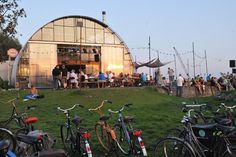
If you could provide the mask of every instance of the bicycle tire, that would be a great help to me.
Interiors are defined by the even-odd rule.
[[[130,145],[121,126],[119,125],[115,125],[115,129],[116,137],[118,141],[118,147],[122,153],[126,155],[130,154]]]
[[[104,127],[103,124],[97,123],[95,126],[95,130],[97,138],[99,142],[104,149],[109,152],[111,147],[111,136],[109,136],[109,135],[105,129],[102,128]]]
[[[70,131],[67,126],[63,125],[61,125],[60,130],[61,134],[61,138],[64,148],[68,151],[74,153],[76,152],[76,140],[72,130],[72,127]]]
[[[16,146],[16,138],[15,140],[14,136],[11,131],[8,130],[4,128],[0,128],[0,140],[9,140],[10,141],[10,145],[9,149],[13,151],[14,152],[15,152]]]
[[[155,146],[154,153],[155,157],[196,157],[195,153],[190,145],[183,140],[179,138],[175,137],[167,137],[158,141],[156,145]]]

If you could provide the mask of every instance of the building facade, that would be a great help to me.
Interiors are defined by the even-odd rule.
[[[36,31],[28,41],[15,60],[11,79],[12,83],[21,88],[26,88],[29,84],[33,84],[38,87],[47,88],[52,87],[52,69],[57,65],[65,64],[69,70],[75,69],[78,73],[80,69],[86,73],[92,75],[96,75],[100,72],[112,71],[117,75],[122,72],[132,74],[134,71],[134,67],[131,54],[125,43],[109,26],[102,22],[93,18],[84,16],[69,16],[65,17],[59,18],[48,23]]]

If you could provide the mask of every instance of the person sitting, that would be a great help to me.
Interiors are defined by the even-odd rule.
[[[77,87],[78,89],[78,78],[77,74],[76,74],[74,69],[71,70],[73,71],[71,71],[69,79],[70,79],[71,89],[74,85],[76,89]]]
[[[26,101],[34,99],[43,98],[44,98],[44,95],[39,95],[38,89],[33,85],[31,85],[30,92],[31,93],[25,96],[23,101]]]
[[[191,86],[197,87],[196,88],[200,94],[201,96],[203,94],[201,84],[199,80],[199,78],[198,80],[196,76],[195,79],[193,77],[191,81]]]
[[[161,84],[161,88],[165,90],[166,91],[169,96],[172,92],[170,88],[170,86],[167,82],[166,78],[164,77],[162,77]]]
[[[101,84],[103,89],[105,86],[105,82],[106,84],[107,79],[104,74],[105,73],[99,72],[98,79],[97,83],[98,81],[98,88],[100,88],[100,84]]]
[[[109,70],[108,79],[109,83],[108,87],[113,87],[114,85],[114,76],[112,72],[110,71]]]

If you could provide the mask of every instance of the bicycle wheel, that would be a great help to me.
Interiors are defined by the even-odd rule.
[[[99,142],[106,151],[110,151],[111,143],[111,138],[108,134],[106,130],[102,127],[105,127],[101,124],[97,123],[95,126],[95,130],[97,138]]]
[[[130,152],[130,145],[128,140],[127,137],[126,137],[124,132],[121,126],[119,125],[115,125],[115,129],[116,137],[118,141],[118,146],[120,150],[123,154],[128,155]]]
[[[16,140],[11,132],[11,131],[8,130],[4,128],[0,128],[0,140],[9,140],[10,141],[10,145],[9,149],[13,151],[14,153],[16,146]]]
[[[192,148],[189,144],[185,142],[181,139],[176,137],[166,137],[166,138],[159,140],[155,147],[154,152],[155,150],[155,157],[196,157],[196,156]]]
[[[76,152],[76,142],[74,134],[72,128],[69,129],[68,126],[64,125],[61,125],[60,132],[61,130],[61,136],[62,142],[64,146],[64,147],[66,150],[71,152],[74,153]]]

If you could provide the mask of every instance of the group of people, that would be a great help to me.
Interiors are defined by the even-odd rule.
[[[78,88],[83,82],[86,87],[89,80],[94,80],[91,82],[96,82],[95,87],[115,87],[136,86],[155,85],[164,89],[168,94],[172,94],[173,88],[177,87],[176,88],[176,96],[182,97],[183,93],[183,86],[193,86],[196,88],[200,95],[204,95],[207,86],[215,86],[219,91],[224,90],[228,90],[236,88],[236,84],[235,77],[231,74],[224,74],[218,79],[210,74],[204,79],[202,76],[198,75],[191,79],[187,76],[189,78],[185,78],[180,74],[175,78],[175,73],[173,69],[169,67],[167,73],[168,77],[164,77],[161,73],[160,68],[157,69],[153,79],[150,75],[143,73],[134,73],[133,75],[120,73],[119,75],[115,75],[115,73],[111,71],[104,72],[106,73],[101,72],[97,75],[89,75],[80,70],[77,74],[75,69],[70,70],[69,72],[65,65],[60,66],[58,65],[52,70],[53,80],[53,85],[54,89],[64,88],[71,88],[73,87]]]
[[[236,77],[232,74],[226,73],[228,74],[222,73],[221,72],[221,77],[217,78],[216,77],[209,74],[204,78],[200,75],[198,75],[190,80],[189,76],[188,74],[186,79],[180,74],[175,78],[174,70],[169,67],[167,73],[169,77],[168,78],[168,79],[162,75],[159,68],[156,70],[154,79],[157,86],[162,88],[163,89],[169,94],[171,94],[174,87],[175,88],[176,86],[176,96],[182,97],[183,93],[183,86],[194,86],[200,95],[204,95],[206,91],[206,86],[212,86],[217,87],[218,91],[222,91],[223,90],[228,91],[232,89],[236,89]]]
[[[62,88],[66,89],[67,88],[71,88],[73,87],[78,88],[79,82],[79,81],[83,81],[89,78],[88,77],[86,74],[84,74],[82,70],[78,72],[80,73],[78,75],[75,70],[76,69],[73,69],[70,71],[67,69],[65,65],[62,65],[60,69],[60,66],[58,65],[52,70],[53,82],[53,88],[56,89]]]

